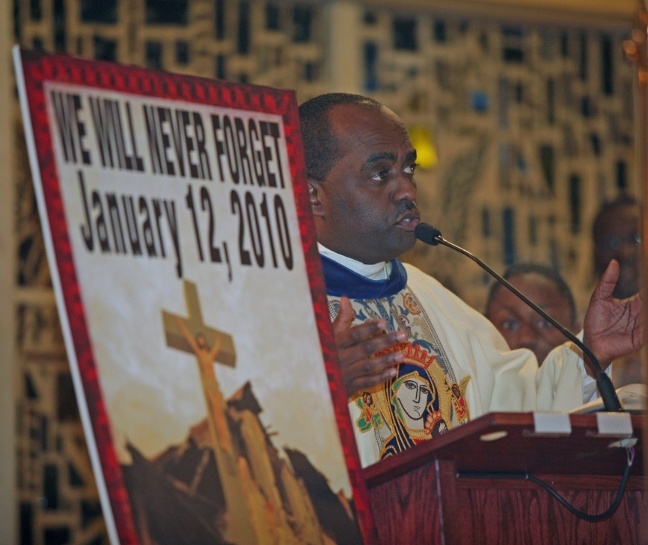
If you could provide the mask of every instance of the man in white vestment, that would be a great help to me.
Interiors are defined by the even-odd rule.
[[[587,373],[580,351],[570,343],[557,347],[539,367],[531,350],[511,350],[491,323],[434,279],[412,266],[397,260],[416,243],[414,230],[420,221],[414,177],[417,156],[403,123],[394,112],[369,98],[334,92],[311,99],[299,107],[309,182],[309,192],[324,272],[337,349],[362,464],[367,466],[491,411],[569,410],[596,396],[596,382]],[[638,349],[642,341],[640,297],[619,300],[611,296],[619,274],[618,262],[612,260],[593,295],[584,321],[584,341],[604,368],[615,358]]]

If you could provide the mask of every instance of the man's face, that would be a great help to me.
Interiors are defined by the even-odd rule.
[[[640,210],[638,205],[622,205],[608,210],[601,222],[599,231],[594,241],[594,251],[596,274],[600,277],[612,259],[616,259],[620,265],[620,275],[614,293],[614,297],[625,298],[639,292],[639,287],[641,250],[640,241],[641,225]]]
[[[401,120],[388,109],[376,110],[354,105],[338,105],[329,110],[329,118],[343,154],[322,181],[309,180],[315,191],[311,196],[316,225],[318,241],[331,250],[364,263],[374,263],[395,258],[412,248],[415,243],[414,229],[419,221],[419,213],[415,203],[416,191],[413,175],[415,167],[416,154]]]
[[[562,333],[543,318],[504,286],[499,286],[487,310],[487,316],[504,337],[511,349],[528,348],[535,354],[540,366],[552,349],[566,341]],[[552,282],[536,272],[511,276],[508,281],[520,291],[573,333],[575,333],[576,325],[572,321],[569,303]]]

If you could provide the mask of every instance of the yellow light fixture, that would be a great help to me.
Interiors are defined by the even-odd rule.
[[[412,143],[417,152],[417,161],[422,169],[430,169],[437,165],[438,159],[431,130],[427,127],[422,125],[417,125],[409,128],[408,132]]]

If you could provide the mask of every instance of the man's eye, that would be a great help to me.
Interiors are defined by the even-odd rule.
[[[540,330],[547,329],[551,327],[551,325],[545,318],[541,319],[537,322],[537,329]]]
[[[519,325],[517,321],[513,320],[505,320],[507,321],[503,321],[501,325],[504,330],[510,331],[514,331],[518,329]]]
[[[384,169],[378,172],[371,176],[371,179],[376,181],[380,181],[384,180],[388,177],[390,173],[389,170]]]
[[[404,172],[408,174],[413,174],[415,170],[419,167],[419,163],[415,162],[409,165],[404,168]]]

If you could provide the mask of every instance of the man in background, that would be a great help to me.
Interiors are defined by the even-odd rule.
[[[641,210],[637,201],[630,196],[622,196],[602,205],[595,217],[592,230],[594,257],[594,267],[595,281],[599,280],[611,260],[614,259],[620,264],[620,274],[613,295],[619,298],[626,298],[639,292],[641,287]],[[642,373],[641,354],[636,352],[627,356],[615,360],[612,366],[612,381],[617,388],[627,384],[642,382]]]
[[[613,294],[616,298],[626,298],[640,291],[641,233],[641,211],[638,202],[630,197],[625,196],[606,203],[601,207],[594,220],[592,229],[594,252],[594,270],[596,280],[600,279],[603,273],[612,259],[616,259],[620,266],[620,275]]]
[[[527,348],[535,354],[540,366],[551,350],[567,341],[563,334],[516,295],[499,282],[495,282],[490,289],[485,310],[485,315],[504,337],[511,349]],[[506,270],[503,276],[506,280],[535,303],[572,333],[576,334],[579,330],[576,307],[570,288],[558,272],[546,266],[532,263],[519,263]]]

